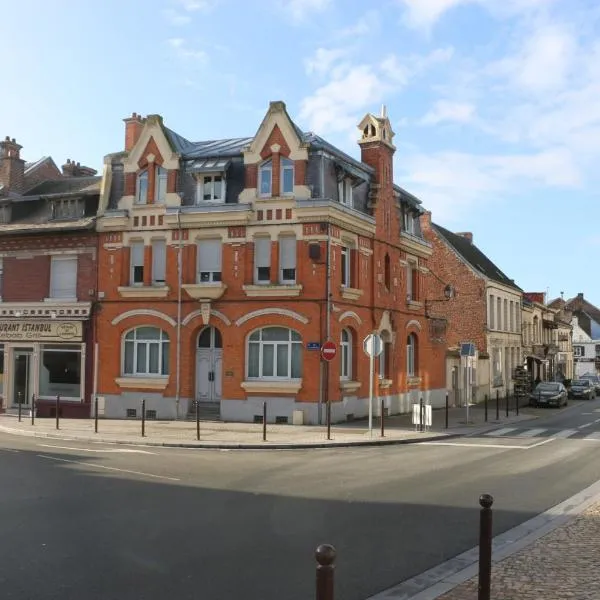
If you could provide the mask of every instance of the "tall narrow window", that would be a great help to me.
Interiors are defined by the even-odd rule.
[[[222,243],[220,239],[216,240],[201,240],[198,244],[198,283],[216,283],[222,281]]]
[[[152,284],[156,286],[164,286],[166,278],[166,244],[165,240],[152,240]]]
[[[340,371],[340,379],[345,380],[352,380],[352,333],[347,329],[343,329],[341,333],[340,348],[340,356],[341,360]]]
[[[339,202],[344,205],[352,207],[353,205],[353,191],[352,182],[350,178],[347,177],[338,182],[338,190]]]
[[[77,295],[76,286],[77,288],[77,257],[71,257],[53,256],[51,260],[50,295],[51,298],[69,299],[76,299]]]
[[[148,173],[146,169],[139,174],[137,178],[136,201],[137,204],[147,204],[148,198]]]
[[[133,286],[142,286],[144,283],[144,242],[142,241],[131,242],[130,253],[130,284]]]
[[[267,197],[272,195],[272,161],[268,160],[261,165],[259,171],[259,192],[261,196]]]
[[[410,234],[415,234],[415,219],[413,215],[406,210],[403,214],[403,219],[404,231]]]
[[[345,287],[351,287],[351,260],[350,251],[351,253],[350,247],[342,246],[341,251],[341,285]]]
[[[391,289],[391,267],[390,256],[386,253],[384,260],[384,282],[385,286],[388,291]]]
[[[163,203],[166,201],[167,185],[167,181],[168,175],[167,170],[159,166],[156,169],[155,192],[155,203]]]
[[[508,303],[507,299],[504,299],[504,305],[503,303],[504,308],[503,321],[503,328],[504,332],[509,330],[508,311]]]
[[[418,300],[418,269],[416,264],[411,262],[407,267],[407,299],[409,302]]]
[[[248,337],[247,362],[247,375],[249,379],[278,379],[282,380],[297,379],[302,378],[302,341],[300,336],[297,332],[281,327],[267,327],[255,331]]]
[[[514,330],[514,302],[510,300],[509,311],[509,331],[513,332]]]
[[[390,370],[391,350],[390,336],[387,332],[383,332],[381,338],[382,336],[382,351],[379,356],[379,377],[382,379],[389,379]]]
[[[264,237],[255,238],[254,244],[255,258],[255,284],[269,284],[271,279],[270,275],[271,255],[271,242],[270,238]]]
[[[279,238],[280,283],[285,284],[294,284],[296,281],[296,236],[283,236]]]
[[[502,299],[498,297],[497,298],[497,302],[496,323],[496,329],[500,331],[502,330]]]
[[[493,330],[495,327],[495,312],[494,295],[490,295],[489,298],[489,328]]]
[[[281,158],[281,191],[282,195],[289,195],[293,194],[294,190],[294,163],[292,160],[285,158]]]
[[[223,202],[225,198],[224,190],[225,186],[222,175],[206,175],[201,177],[198,183],[197,199],[197,203],[208,202]]]
[[[417,361],[418,357],[417,350],[417,338],[415,334],[411,333],[407,338],[407,374],[410,376],[415,376],[418,372],[418,365]]]

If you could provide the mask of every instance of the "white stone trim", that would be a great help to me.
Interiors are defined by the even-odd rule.
[[[344,380],[340,382],[340,389],[344,392],[355,392],[359,390],[362,385],[360,381],[350,380]]]
[[[361,326],[363,322],[359,315],[353,311],[345,311],[347,312],[342,313],[339,318],[339,322],[346,318],[352,318]]]
[[[279,284],[272,284],[270,285],[244,285],[243,290],[248,297],[295,297],[299,296],[302,290],[302,285],[296,284],[291,285]]]
[[[192,299],[199,300],[203,300],[207,301],[219,299],[223,295],[227,288],[227,286],[221,282],[219,283],[207,283],[185,284],[181,286]]]
[[[264,309],[261,309],[249,312],[239,318],[235,321],[235,325],[239,326],[256,317],[271,315],[275,315],[286,316],[305,324],[309,322],[308,318],[292,310],[279,308],[268,308]]]
[[[363,295],[364,291],[361,289],[349,287],[341,286],[340,290],[343,298],[347,300],[357,300]]]
[[[166,298],[170,290],[169,286],[119,286],[117,289],[120,296],[124,298]]]
[[[173,152],[166,138],[163,130],[155,119],[144,124],[140,137],[128,156],[124,161],[124,173],[137,173],[139,169],[138,162],[142,158],[142,154],[151,138],[153,138],[163,158],[163,168],[170,170],[179,169],[179,162],[177,154]]]
[[[407,329],[412,326],[416,327],[418,329],[417,330],[421,331],[422,327],[420,322],[416,320],[413,319],[408,322],[406,326]]]
[[[121,314],[114,318],[111,322],[112,325],[116,325],[122,321],[126,319],[131,317],[148,316],[152,316],[163,320],[175,328],[177,322],[172,318],[164,313],[156,310],[150,309],[137,309],[135,310],[131,310]]]
[[[281,381],[273,380],[255,380],[241,382],[240,386],[248,392],[261,393],[269,393],[292,394],[298,393],[302,386],[302,380],[295,380],[291,381],[285,380]]]
[[[221,312],[212,308],[210,311],[210,315],[219,318],[224,323],[228,326],[231,325],[231,320]],[[191,313],[184,318],[181,324],[185,326],[198,316],[202,316],[202,310],[196,310]]]
[[[168,384],[169,376],[161,377],[141,377],[126,376],[115,378],[115,381],[119,387],[123,388],[140,389],[165,389]]]

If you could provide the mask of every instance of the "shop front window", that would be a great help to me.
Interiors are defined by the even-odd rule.
[[[81,349],[77,346],[46,345],[41,347],[40,358],[39,391],[40,397],[55,397],[59,395],[64,398],[82,399],[81,380]]]

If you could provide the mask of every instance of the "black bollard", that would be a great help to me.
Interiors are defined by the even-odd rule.
[[[56,410],[56,429],[59,430],[60,428],[60,395],[59,393],[56,397],[55,412]]]
[[[262,437],[263,441],[267,441],[267,405],[266,401],[264,402],[263,403],[263,419]]]
[[[98,401],[98,397],[95,397],[94,406],[94,432],[98,434],[98,422],[99,416]]]
[[[22,407],[23,393],[19,391],[18,396],[18,422],[21,422],[22,418]]]
[[[317,563],[316,574],[316,600],[334,600],[334,579],[336,552],[334,547],[324,543],[317,548],[315,554]]]
[[[196,433],[197,439],[199,442],[200,438],[200,412],[199,403],[200,402],[196,401]]]
[[[35,394],[32,394],[31,405],[31,425],[33,426],[35,423],[35,413],[36,407],[35,398]]]
[[[328,399],[326,407],[326,414],[327,434],[327,440],[331,440],[331,401]]]
[[[420,413],[420,426],[419,430],[420,432],[424,432],[425,431],[424,420],[424,410],[423,399],[421,396],[420,401],[420,409],[419,407]]]
[[[491,495],[487,494],[480,495],[479,502],[481,507],[480,514],[479,564],[478,600],[490,600],[491,594],[491,575],[492,553],[492,507],[494,499]]]
[[[385,427],[384,418],[385,420],[384,413],[384,399],[381,399],[380,413],[381,419],[381,437],[383,438],[385,435]]]
[[[146,401],[144,398],[142,401],[142,406],[141,411],[142,411],[141,432],[141,436],[145,438],[145,431],[146,405]]]
[[[515,393],[516,409],[516,414],[517,416],[519,415],[520,405],[519,407],[520,401],[520,396],[518,392],[516,395]]]
[[[484,396],[484,416],[485,422],[488,422],[488,396],[486,393]]]
[[[498,422],[499,418],[499,392],[500,391],[496,390],[496,419]]]
[[[510,400],[509,395],[509,390],[510,389],[506,388],[505,393],[505,414],[508,419],[509,415],[509,404]]]
[[[449,425],[449,396],[448,392],[446,392],[445,401],[445,428],[448,429]]]

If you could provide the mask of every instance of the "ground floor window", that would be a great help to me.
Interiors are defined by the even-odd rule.
[[[169,374],[169,338],[165,331],[157,328],[144,326],[128,331],[124,339],[124,348],[123,371],[124,375],[137,376],[165,376]]]
[[[302,343],[300,335],[295,331],[281,327],[268,327],[254,331],[248,338],[248,354],[247,373],[249,379],[301,379],[302,363]]]
[[[59,396],[69,398],[82,398],[83,394],[81,387],[81,348],[77,346],[53,345],[43,345],[40,350],[39,389],[39,396],[44,397],[48,396],[53,397]]]

